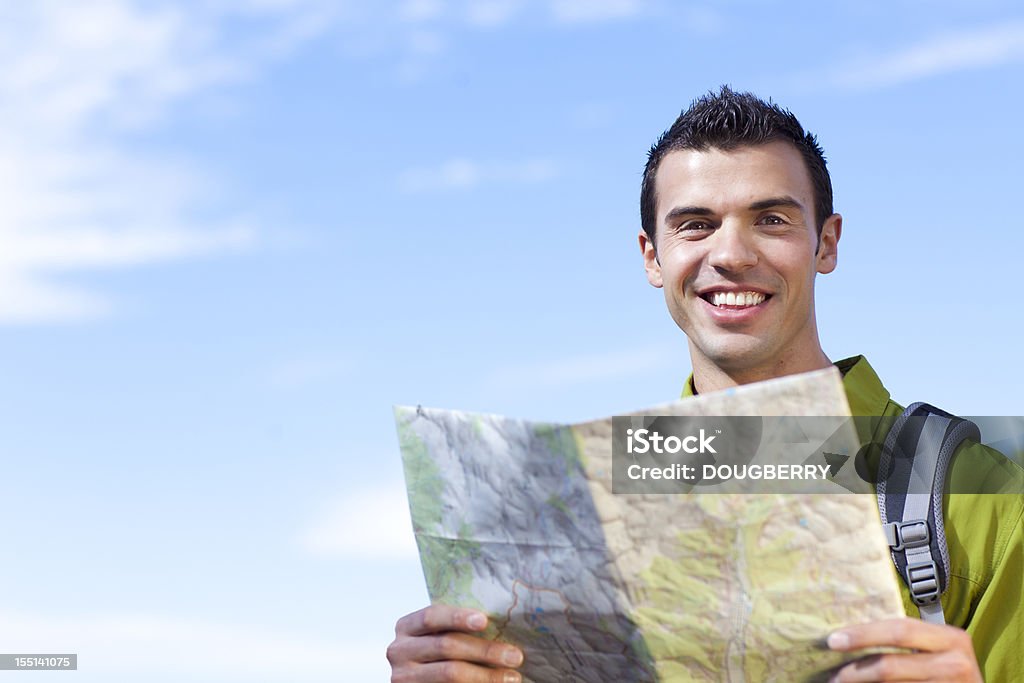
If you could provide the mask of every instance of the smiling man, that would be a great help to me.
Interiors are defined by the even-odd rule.
[[[791,113],[753,96],[723,88],[694,102],[650,150],[642,184],[640,246],[649,283],[663,290],[670,315],[687,337],[693,372],[682,395],[686,396],[823,368],[832,364],[820,345],[815,314],[814,286],[817,275],[834,271],[843,220],[833,209],[831,182],[820,146]],[[829,636],[828,646],[844,651],[875,647],[901,648],[847,665],[834,676],[837,681],[981,681],[1024,681],[1024,618],[1020,607],[1024,594],[1024,503],[1019,495],[945,495],[943,501],[950,560],[949,590],[941,597],[948,623],[929,623],[916,618],[918,609],[901,582],[907,618],[850,626]],[[394,681],[518,682],[522,653],[512,645],[489,641],[472,635],[486,628],[487,616],[474,610],[435,604],[400,619],[389,653]],[[893,418],[901,412],[864,358],[836,361],[853,414]],[[972,442],[958,449],[948,473],[951,491],[973,475],[996,470],[1014,482],[1011,490],[1024,490],[1024,472],[995,452]]]
[[[775,140],[734,149],[673,147],[684,141],[694,145],[693,133],[682,134],[673,127],[651,155],[652,160],[661,157],[645,174],[643,206],[654,209],[644,215],[640,241],[649,283],[664,290],[669,312],[688,338],[696,389],[703,392],[826,367],[830,364],[819,343],[814,310],[815,274],[834,270],[842,217],[832,213],[830,187],[824,220],[817,218],[815,194],[803,157],[791,141]],[[802,143],[814,149],[814,141],[801,138]]]

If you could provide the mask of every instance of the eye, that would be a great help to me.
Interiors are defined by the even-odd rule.
[[[757,220],[757,224],[768,233],[785,233],[794,225],[793,221],[789,220],[786,216],[773,213],[762,216]]]
[[[706,220],[698,219],[692,219],[683,222],[673,228],[672,232],[678,239],[686,241],[694,241],[703,240],[714,232],[715,226]]]
[[[693,220],[682,223],[677,229],[680,233],[688,233],[709,231],[714,229],[714,226],[703,220]]]

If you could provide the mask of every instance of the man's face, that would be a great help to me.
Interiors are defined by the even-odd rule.
[[[689,339],[694,369],[706,363],[748,380],[799,371],[822,356],[814,313],[814,282],[816,273],[832,272],[836,263],[836,248],[842,221],[837,214],[826,220],[819,243],[814,218],[814,197],[810,178],[799,152],[788,142],[778,141],[734,150],[674,151],[664,157],[656,173],[656,245],[640,234],[648,279],[655,287],[663,287],[670,314]]]

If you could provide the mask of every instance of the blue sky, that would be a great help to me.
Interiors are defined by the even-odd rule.
[[[637,243],[639,179],[648,146],[691,99],[723,83],[777,99],[818,135],[828,157],[844,226],[838,270],[817,283],[822,343],[833,358],[866,353],[898,401],[927,400],[962,414],[1021,414],[1024,372],[1013,349],[1024,333],[1020,312],[1022,105],[1024,14],[1011,1],[774,3],[740,0],[716,3],[597,0],[349,3],[314,0],[211,0],[205,4],[87,0],[0,4],[0,422],[4,436],[0,633],[4,652],[78,652],[81,671],[36,677],[98,681],[377,681],[387,676],[383,653],[397,617],[427,602],[405,507],[391,405],[416,403],[555,420],[591,419],[676,397],[689,366],[683,338],[643,276]]]

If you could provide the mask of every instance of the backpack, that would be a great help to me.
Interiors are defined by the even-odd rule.
[[[942,500],[946,474],[953,455],[965,439],[981,442],[980,430],[975,423],[955,416],[928,404],[919,402],[911,405],[898,417],[887,435],[879,461],[877,497],[882,524],[895,566],[908,587],[912,600],[919,608],[923,621],[940,624],[945,623],[940,597],[948,585],[950,567],[942,509]]]

